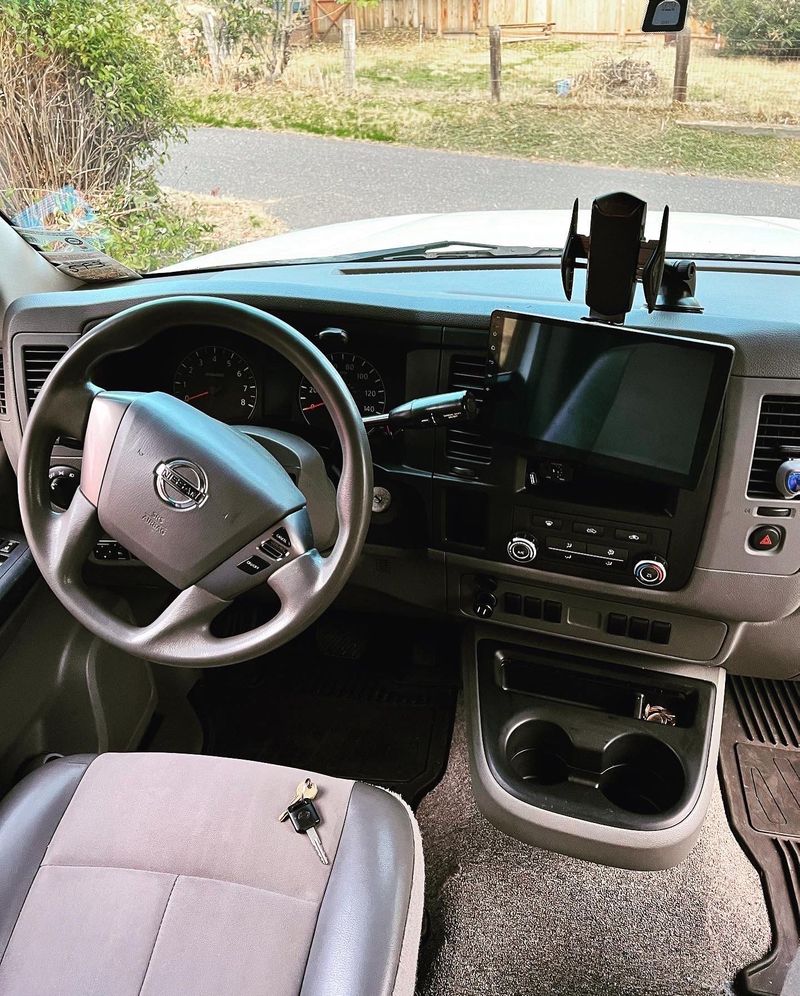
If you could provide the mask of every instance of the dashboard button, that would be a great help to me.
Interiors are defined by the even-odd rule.
[[[587,544],[581,541],[576,541],[571,539],[554,536],[547,537],[546,544],[547,551],[562,553],[566,552],[573,553],[587,553]]]
[[[557,530],[561,529],[563,524],[561,519],[544,515],[534,514],[532,517],[533,525],[540,526],[550,529]]]
[[[616,529],[614,534],[616,539],[622,540],[626,542],[637,543],[645,543],[649,541],[649,534],[634,527],[629,528],[624,528]]]
[[[606,631],[611,635],[622,636],[626,635],[627,631],[628,618],[627,615],[619,613],[610,613],[607,618]]]
[[[542,601],[540,598],[531,596],[526,596],[524,600],[524,615],[529,618],[536,619],[540,619],[542,615]]]
[[[614,546],[595,544],[588,544],[587,552],[593,555],[618,561],[623,563],[627,561],[628,554],[627,550]]]
[[[762,526],[755,529],[749,536],[747,542],[750,549],[754,551],[763,552],[774,552],[778,550],[783,542],[785,535],[783,528],[775,526]]]
[[[629,620],[628,629],[628,636],[633,639],[640,640],[648,640],[650,629],[650,621],[642,617],[633,617]]]
[[[761,506],[756,509],[756,515],[763,517],[786,518],[792,517],[793,513],[793,509],[782,507],[773,507]]]
[[[657,644],[666,645],[670,642],[671,632],[671,624],[663,621],[653,621],[650,632],[650,641]]]
[[[548,622],[555,623],[561,623],[562,619],[562,603],[556,601],[546,600],[543,606],[543,619]]]
[[[591,523],[575,522],[572,531],[586,535],[599,537],[605,535],[605,527]]]
[[[522,597],[519,593],[507,592],[504,596],[504,610],[507,614],[518,615],[522,615]]]

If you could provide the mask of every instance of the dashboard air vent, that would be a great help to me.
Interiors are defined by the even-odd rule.
[[[754,451],[748,485],[749,497],[772,499],[781,497],[775,483],[776,474],[782,462],[795,456],[800,457],[800,395],[794,396],[765,396],[762,400]]]
[[[0,415],[4,416],[7,415],[6,384],[5,378],[4,359],[2,351],[0,349]]]
[[[452,427],[446,431],[446,458],[453,463],[484,466],[490,465],[492,461],[492,446],[489,437],[482,433],[470,429]],[[479,404],[485,391],[486,359],[485,355],[454,355],[451,359],[449,382],[450,390],[470,390],[476,395]]]
[[[67,345],[27,345],[23,347],[23,357],[27,403],[30,410],[51,371],[67,350]]]

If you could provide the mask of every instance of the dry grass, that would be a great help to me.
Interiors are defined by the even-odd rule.
[[[485,38],[430,39],[423,41],[371,41],[367,35],[358,41],[357,76],[360,93],[366,96],[393,96],[410,100],[429,98],[460,101],[466,98],[488,98],[488,42]],[[800,100],[798,96],[799,60],[775,60],[724,56],[705,43],[693,45],[689,75],[688,115],[709,118],[800,123]],[[556,82],[590,72],[606,60],[630,58],[650,63],[659,81],[640,106],[662,110],[670,105],[675,56],[675,46],[666,47],[660,39],[619,45],[607,42],[587,44],[556,39],[503,45],[503,91],[506,98],[548,104],[556,99]],[[342,55],[337,45],[316,45],[296,51],[283,79],[287,88],[320,93],[341,93]],[[598,94],[561,98],[560,103],[610,107],[609,95]],[[615,106],[630,106],[630,100],[623,96]]]
[[[208,243],[204,251],[212,251],[279,234],[285,230],[283,223],[268,213],[268,206],[262,202],[208,195],[193,194],[162,187],[168,206],[180,214],[199,221],[208,227]]]

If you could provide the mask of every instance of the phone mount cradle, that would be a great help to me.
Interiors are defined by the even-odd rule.
[[[561,259],[562,284],[568,301],[572,298],[575,269],[587,269],[585,300],[590,310],[588,319],[621,325],[633,305],[637,281],[642,283],[648,313],[654,310],[702,312],[702,307],[695,297],[696,268],[692,261],[666,262],[666,245],[669,221],[669,207],[664,207],[659,238],[655,240],[643,239],[648,204],[631,194],[620,192],[597,198],[592,205],[589,236],[578,234],[579,199],[575,200],[568,234]]]

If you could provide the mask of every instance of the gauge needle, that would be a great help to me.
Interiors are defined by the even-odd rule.
[[[303,408],[303,412],[310,412],[325,406],[325,402],[319,402]]]
[[[185,402],[189,403],[193,401],[210,395],[210,389],[208,389],[184,398]]]

